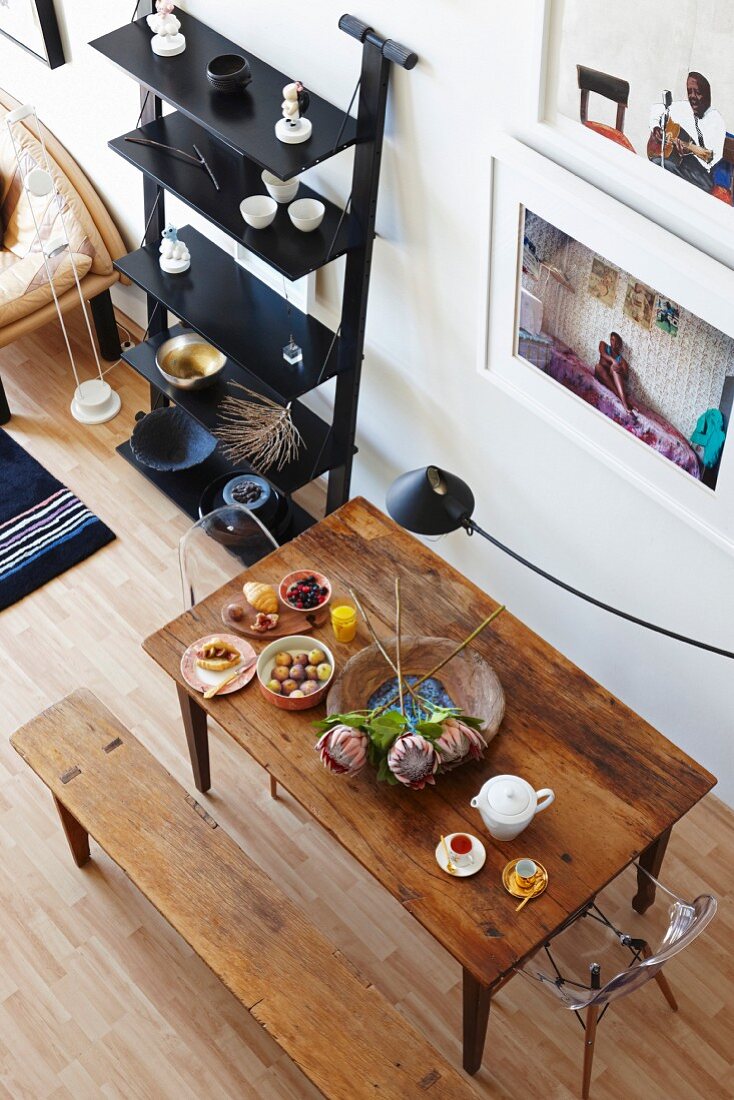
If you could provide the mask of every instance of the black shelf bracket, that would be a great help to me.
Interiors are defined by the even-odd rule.
[[[384,38],[354,16],[344,14],[339,21],[339,28],[359,41],[363,47],[357,127],[357,142],[353,167],[351,213],[360,227],[362,244],[347,255],[345,270],[339,360],[343,373],[337,378],[334,408],[333,430],[337,446],[348,457],[346,464],[329,471],[326,514],[345,503],[349,498],[353,460],[351,448],[355,438],[375,226],[380,169],[390,69],[393,62],[411,70],[417,62],[417,55],[398,43]]]
[[[354,16],[345,13],[339,20],[339,28],[363,44],[368,40],[380,50],[386,59],[408,70],[414,68],[418,61],[418,55],[394,40],[381,38],[373,29]]]

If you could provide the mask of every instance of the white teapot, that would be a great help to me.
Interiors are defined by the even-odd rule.
[[[537,813],[547,808],[554,800],[555,796],[552,790],[547,788],[536,791],[528,782],[517,776],[504,774],[493,777],[484,784],[478,795],[471,800],[471,807],[479,809],[485,825],[492,837],[498,840],[507,841],[514,839],[533,819]]]

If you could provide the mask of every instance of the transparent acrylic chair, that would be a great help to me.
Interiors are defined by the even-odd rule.
[[[179,560],[185,610],[203,599],[278,547],[278,543],[255,515],[243,505],[233,504],[218,508],[197,521],[182,537],[179,544]]]
[[[597,1024],[612,1001],[633,992],[652,979],[656,981],[671,1009],[677,1011],[676,999],[662,969],[665,963],[689,945],[706,927],[716,913],[717,901],[705,893],[689,903],[670,891],[642,868],[638,871],[656,886],[656,901],[642,915],[632,909],[629,900],[635,893],[638,867],[633,863],[591,903],[569,920],[518,972],[526,977],[537,981],[558,998],[562,1005],[575,1013],[583,1028],[585,1041],[581,1097],[588,1100]]]

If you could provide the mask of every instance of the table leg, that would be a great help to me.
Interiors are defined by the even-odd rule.
[[[211,787],[208,735],[207,726],[207,713],[188,693],[181,685],[177,685],[177,690],[196,789],[205,794]]]
[[[638,870],[638,890],[632,901],[632,906],[638,913],[642,914],[654,903],[656,892],[655,883],[643,872],[647,871],[651,876],[658,877],[672,829],[672,827],[662,833],[660,837],[643,851],[638,861],[644,871]]]
[[[61,821],[63,829],[76,864],[79,868],[90,860],[89,834],[79,822],[61,802],[54,795],[53,799]]]
[[[488,1023],[491,999],[491,991],[476,980],[467,969],[463,967],[463,1068],[468,1074],[475,1075],[481,1067],[482,1058]]]

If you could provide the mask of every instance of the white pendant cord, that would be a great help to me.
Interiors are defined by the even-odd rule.
[[[81,385],[69,338],[57,294],[48,256],[45,250],[35,209],[31,194],[25,186],[19,147],[16,142],[12,123],[9,119],[7,124],[14,151],[20,179],[24,189],[29,196],[29,206],[46,273],[64,338],[77,388]],[[59,214],[69,258],[76,286],[97,368],[99,379],[104,379],[84,299],[62,208],[59,206]],[[37,114],[35,108],[31,108],[34,116],[45,163],[45,170],[51,179],[50,163]],[[51,201],[58,195],[57,189],[53,186]]]

